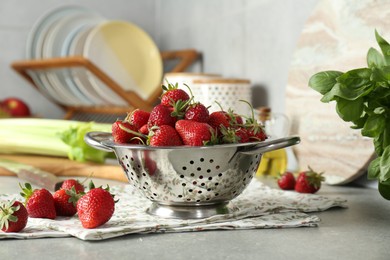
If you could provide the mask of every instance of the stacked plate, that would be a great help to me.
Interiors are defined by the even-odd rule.
[[[163,66],[160,52],[150,36],[137,26],[131,23],[123,21],[111,21],[106,19],[99,14],[89,9],[78,6],[66,6],[51,11],[38,20],[29,34],[26,52],[27,59],[45,59],[57,57],[78,56],[83,56],[91,61],[121,86],[126,91],[134,91],[142,98],[147,99],[161,82],[163,71]],[[35,71],[29,71],[31,78],[43,94],[57,103],[68,106],[128,105],[127,102],[85,68],[79,67],[70,68]]]

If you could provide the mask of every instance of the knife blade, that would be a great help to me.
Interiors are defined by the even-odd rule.
[[[27,164],[22,163],[4,159],[0,159],[0,166],[11,172],[15,173],[19,179],[21,179],[33,185],[39,186],[39,187],[48,189],[50,191],[54,191],[58,190],[61,186],[63,181],[54,174],[40,169]]]

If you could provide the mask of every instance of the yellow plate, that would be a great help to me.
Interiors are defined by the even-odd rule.
[[[92,61],[98,66],[114,80],[126,90],[133,90],[144,99],[148,98],[161,82],[163,71],[163,62],[158,48],[149,35],[137,26],[131,23],[124,21],[109,21],[101,24],[94,28],[88,35],[84,46],[83,55]],[[101,95],[106,95],[106,86],[95,78],[91,76],[90,81],[101,90]],[[113,104],[117,97],[113,96]]]

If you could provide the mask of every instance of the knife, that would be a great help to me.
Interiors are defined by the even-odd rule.
[[[62,185],[63,181],[54,174],[29,165],[9,160],[4,159],[0,159],[0,166],[16,174],[18,178],[37,186],[48,189],[50,191],[55,191],[59,189]]]

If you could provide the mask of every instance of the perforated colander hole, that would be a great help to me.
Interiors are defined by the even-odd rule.
[[[156,197],[159,196],[155,193],[152,194]]]
[[[201,175],[200,174],[199,179],[203,179],[203,175]]]
[[[221,173],[219,173],[218,176],[220,177],[224,174]]]
[[[211,171],[211,169],[207,169],[207,173],[210,173]]]
[[[125,165],[128,167],[130,167],[130,165],[128,164]]]
[[[183,166],[182,168],[184,171],[187,170],[187,167]]]
[[[201,171],[201,167],[197,167],[197,171]]]
[[[212,177],[209,177],[208,180],[212,180]]]
[[[219,184],[220,183],[215,183],[215,186],[218,186]]]
[[[129,173],[133,176],[134,176],[134,173],[132,172]]]
[[[198,194],[201,194],[202,192],[203,191],[198,191]]]
[[[205,183],[201,183],[201,186],[205,186]]]
[[[204,162],[204,158],[200,158],[200,162]]]
[[[206,198],[206,201],[210,200],[210,198]]]
[[[192,192],[193,192],[193,189],[190,189],[187,191]]]
[[[198,183],[195,181],[193,181],[193,185],[196,185]]]
[[[219,165],[218,165],[214,168],[218,170],[220,167]]]
[[[178,198],[182,198],[183,196],[182,195],[178,195]]]
[[[183,178],[184,178],[184,175],[181,175],[178,177]]]
[[[215,193],[215,196],[216,198],[219,194],[220,193]]]
[[[243,181],[244,183],[246,180],[246,178],[244,178]]]
[[[190,176],[193,177],[196,175],[193,173],[191,173]]]
[[[125,158],[128,159],[128,155],[125,155]],[[123,161],[123,156],[122,159]]]
[[[146,174],[146,173],[142,173],[142,174],[145,178]]]
[[[199,203],[200,201],[201,200],[197,200],[195,201]]]
[[[143,183],[146,185],[148,185],[148,182]]]
[[[212,163],[215,161],[212,159],[210,159],[209,162]]]
[[[186,186],[186,183],[182,183],[182,186]]]
[[[193,164],[194,164],[194,160],[193,162],[192,160],[188,163]]]

